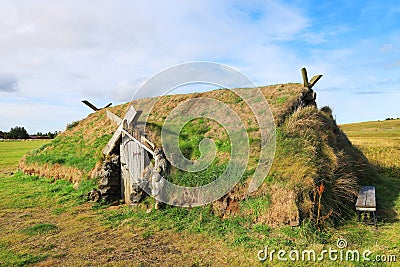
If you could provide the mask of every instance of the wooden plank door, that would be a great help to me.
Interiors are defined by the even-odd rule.
[[[120,151],[121,155],[121,162],[122,180],[121,184],[122,186],[121,191],[123,195],[122,196],[126,203],[131,203],[133,199],[138,198],[136,197],[142,193],[138,191],[138,187],[140,183],[141,185],[142,174],[145,168],[149,165],[150,161],[147,151],[141,147],[138,143],[129,138],[127,135],[123,134],[122,136],[121,149]]]

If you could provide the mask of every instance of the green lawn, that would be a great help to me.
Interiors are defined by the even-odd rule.
[[[18,165],[18,162],[23,155],[27,152],[37,148],[44,144],[49,143],[51,140],[35,140],[13,141],[6,141],[2,140],[0,143],[0,173],[12,172],[16,170],[16,166]]]
[[[224,266],[228,265],[239,266],[253,265],[257,263],[256,254],[241,247],[232,247],[220,238],[216,239],[205,233],[192,234],[185,230],[185,225],[198,211],[190,212],[189,210],[169,209],[160,217],[155,213],[149,215],[141,211],[136,219],[142,221],[136,225],[131,224],[132,219],[128,218],[135,211],[126,206],[113,206],[88,203],[85,195],[95,186],[96,181],[83,181],[76,190],[68,181],[25,175],[19,171],[11,175],[4,173],[0,175],[0,266],[22,266],[38,264],[42,266],[97,266],[101,265],[132,266],[168,265],[187,266],[208,266],[212,265]],[[1,143],[0,157],[2,166],[9,170],[15,170],[19,159],[25,152],[38,147],[45,142],[7,142]],[[158,217],[158,219],[148,225],[149,219]],[[165,225],[173,221],[178,223],[171,226]],[[10,151],[13,151],[13,157],[9,157]],[[185,216],[189,211],[190,217]],[[180,225],[179,229],[174,225]]]

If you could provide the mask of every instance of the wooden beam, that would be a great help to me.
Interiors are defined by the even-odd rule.
[[[128,124],[129,125],[133,125],[139,118],[142,113],[142,111],[136,111],[132,105],[131,104],[124,118],[124,120],[126,120]]]
[[[119,125],[122,123],[122,119],[110,111],[108,110],[106,110],[106,114],[108,118],[116,124]]]
[[[83,103],[92,109],[92,110],[96,111],[100,110],[99,109],[88,101],[86,100],[82,100],[82,104]]]
[[[136,112],[136,111],[132,105],[131,105],[128,110],[122,122],[103,150],[103,155],[108,155],[113,151],[115,147],[118,143],[124,127],[124,122],[128,123],[128,125],[133,125],[139,117],[141,113],[142,112]]]
[[[110,107],[112,104],[113,103],[109,103],[109,104],[102,108],[103,109]]]
[[[109,104],[102,108],[98,108],[94,105],[88,101],[86,100],[82,100],[82,102],[93,110],[95,111],[99,111],[99,110],[110,107],[112,104],[113,103],[109,103]]]
[[[301,69],[303,81],[303,86],[308,88],[310,89],[321,79],[323,75],[316,75],[312,77],[310,81],[308,81],[308,77],[306,68],[304,67]]]
[[[141,147],[146,150],[153,156],[154,156],[154,151],[153,151],[144,145],[134,137],[128,132],[126,130],[122,129],[121,131],[132,140],[135,142]]]
[[[311,88],[321,79],[323,75],[319,75],[321,74],[317,75],[316,75],[312,77],[309,83],[309,88]]]
[[[121,124],[111,138],[102,151],[104,156],[106,156],[110,154],[114,149],[116,145],[117,145],[122,133],[123,128],[123,124]]]
[[[307,71],[305,67],[304,66],[301,70],[303,79],[303,85],[304,87],[308,87],[309,89],[309,84],[308,80]]]
[[[153,143],[147,139],[147,138],[142,135],[141,138],[142,143],[147,142],[154,150],[155,146],[154,143]]]

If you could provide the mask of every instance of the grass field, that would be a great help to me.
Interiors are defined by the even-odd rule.
[[[2,140],[0,143],[0,173],[12,172],[16,172],[16,165],[21,157],[23,155],[27,152],[39,147],[45,144],[50,142],[50,140],[38,140],[10,141],[6,141]]]
[[[132,266],[184,266],[188,264],[193,266],[228,265],[253,265],[257,263],[257,258],[253,254],[240,247],[232,247],[221,239],[215,239],[205,233],[196,233],[194,236],[181,227],[180,231],[166,224],[175,219],[170,218],[157,228],[154,221],[149,224],[145,220],[139,225],[133,225],[131,219],[127,220],[132,211],[129,207],[99,205],[88,203],[85,196],[95,185],[95,181],[88,181],[82,182],[77,190],[73,189],[73,184],[66,181],[25,175],[19,172],[12,175],[0,173],[0,266],[23,266],[32,264],[42,266],[56,266],[60,265],[69,266],[103,265]],[[26,144],[22,142],[0,143],[1,158],[7,158],[8,150],[18,151],[13,158],[1,163],[12,170],[16,169],[19,159],[27,150]],[[40,142],[30,144],[29,149],[40,146]]]
[[[381,169],[395,177],[400,177],[400,119],[395,120],[372,122],[359,123],[342,125],[341,127],[346,133],[351,140],[353,144],[357,146],[367,157],[370,161]]]
[[[254,225],[251,220],[234,217],[222,220],[203,209],[168,208],[160,211],[146,212],[146,207],[153,204],[150,198],[137,207],[103,205],[86,202],[85,195],[94,185],[93,181],[82,182],[76,191],[68,181],[28,176],[18,172],[14,175],[0,174],[0,266],[22,266],[30,264],[41,266],[67,265],[150,266],[304,266],[314,265],[314,262],[271,262],[267,260],[261,264],[257,258],[257,252],[267,246],[270,250],[313,249],[317,251],[330,248],[337,249],[336,242],[338,238],[344,238],[348,244],[348,249],[369,250],[373,252],[371,258],[382,254],[392,261],[391,255],[396,255],[397,263],[361,262],[357,263],[341,261],[336,262],[325,260],[323,266],[397,266],[400,259],[400,179],[397,173],[399,168],[400,150],[399,134],[400,130],[399,121],[389,121],[344,125],[340,127],[379,169],[381,180],[376,186],[379,215],[379,227],[377,231],[371,226],[359,224],[355,213],[345,224],[329,227],[323,231],[318,231],[308,224],[297,227],[288,226],[273,228],[261,225]],[[26,151],[41,143],[14,142],[16,143],[0,143],[0,164],[8,170],[15,170],[19,159]],[[257,208],[257,203],[245,202],[243,203]],[[7,154],[11,149],[15,154],[11,157]]]
[[[382,224],[378,233],[380,241],[384,239],[389,241],[386,246],[388,248],[392,247],[393,251],[400,257],[400,240],[399,236],[400,230],[400,136],[400,120],[395,120],[358,123],[341,125],[341,129],[345,132],[353,144],[363,152],[372,164],[376,166],[382,179],[381,183],[376,185],[377,195],[377,201],[379,218]]]

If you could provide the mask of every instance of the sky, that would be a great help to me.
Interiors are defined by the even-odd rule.
[[[246,75],[258,86],[281,83],[302,82],[300,69],[306,66],[310,78],[317,73],[325,75],[313,89],[317,92],[317,103],[319,107],[327,105],[331,107],[338,123],[345,123],[384,119],[390,117],[400,117],[400,6],[399,0],[327,1],[306,0],[282,1],[210,1],[181,1],[177,0],[161,1],[96,0],[80,1],[71,0],[45,1],[0,1],[0,130],[7,131],[16,125],[23,126],[31,133],[64,130],[67,123],[85,118],[92,111],[80,102],[85,98],[100,108],[112,101],[114,105],[127,102],[144,82],[153,75],[172,65],[194,61],[210,61],[229,65]],[[149,97],[155,93],[148,92]]]

